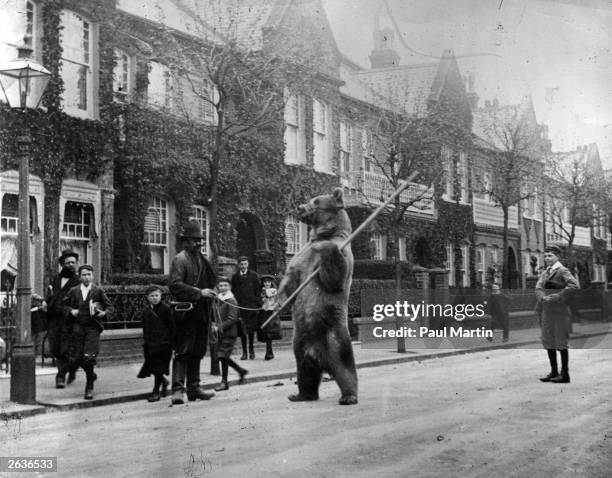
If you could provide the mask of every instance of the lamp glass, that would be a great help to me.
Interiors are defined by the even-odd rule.
[[[16,60],[0,66],[0,84],[5,100],[11,108],[18,108],[23,109],[30,108],[34,109],[38,107],[50,77],[50,72],[40,65],[30,60]]]

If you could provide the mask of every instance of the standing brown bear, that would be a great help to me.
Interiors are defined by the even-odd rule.
[[[289,396],[290,401],[302,401],[319,400],[318,392],[323,370],[330,373],[336,381],[342,393],[339,403],[343,405],[357,404],[357,376],[348,325],[348,301],[353,269],[353,255],[349,244],[342,252],[339,247],[351,234],[351,224],[344,207],[342,189],[336,188],[332,195],[317,196],[298,208],[299,220],[311,226],[309,241],[291,260],[279,288],[279,305],[284,302],[316,268],[320,267],[319,273],[296,297],[292,306],[292,315],[294,323],[294,335],[293,344],[296,361],[299,393]]]

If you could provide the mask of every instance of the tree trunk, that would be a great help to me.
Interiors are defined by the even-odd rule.
[[[44,199],[44,208],[45,212],[44,219],[44,276],[44,284],[50,284],[52,279],[58,273],[58,264],[57,260],[59,256],[59,219],[60,215],[59,206],[59,191],[56,193],[48,191]]]
[[[503,213],[503,245],[502,284],[502,288],[510,288],[509,279],[509,266],[508,239],[508,235],[509,209],[506,205],[502,207]]]
[[[395,252],[395,296],[396,304],[401,301],[402,279],[400,248],[400,229],[401,215],[399,214],[400,202],[399,195],[395,200],[395,206],[393,230],[393,236]],[[406,353],[406,347],[405,338],[403,337],[397,337],[397,353]],[[403,318],[396,314],[396,330],[400,330],[403,325]]]
[[[210,204],[209,211],[210,215],[209,234],[209,259],[213,262],[217,262],[218,250],[217,234],[218,226],[218,207],[219,185],[219,174],[220,166],[225,159],[226,151],[226,142],[223,134],[223,130],[225,126],[225,119],[223,105],[221,102],[217,109],[217,117],[218,121],[216,126],[212,162],[210,166],[210,189],[209,196]]]

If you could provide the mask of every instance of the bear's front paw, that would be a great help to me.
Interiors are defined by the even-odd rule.
[[[323,251],[332,251],[338,249],[338,248],[337,244],[332,241],[319,241],[321,242],[317,242],[312,245],[312,249],[313,251],[321,253]]]
[[[356,404],[358,403],[358,399],[356,395],[345,395],[347,396],[342,396],[339,400],[339,404],[342,405],[351,405]]]
[[[318,395],[309,396],[305,396],[301,394],[297,393],[299,394],[293,394],[289,396],[288,397],[289,400],[293,402],[308,401],[315,401],[319,399]]]

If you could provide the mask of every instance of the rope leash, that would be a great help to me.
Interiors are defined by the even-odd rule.
[[[222,299],[221,299],[217,296],[216,295],[214,299],[229,305],[235,308],[237,308],[241,310],[254,311],[260,311],[264,309],[262,307],[258,308],[249,308],[236,305],[228,302]]]
[[[187,312],[193,309],[193,303],[189,302],[184,302],[170,301],[170,305],[173,307],[176,312]],[[229,305],[232,307],[248,311],[259,311],[264,309],[262,307],[258,308],[251,308],[243,307],[233,304],[221,299],[217,295],[212,299]]]

